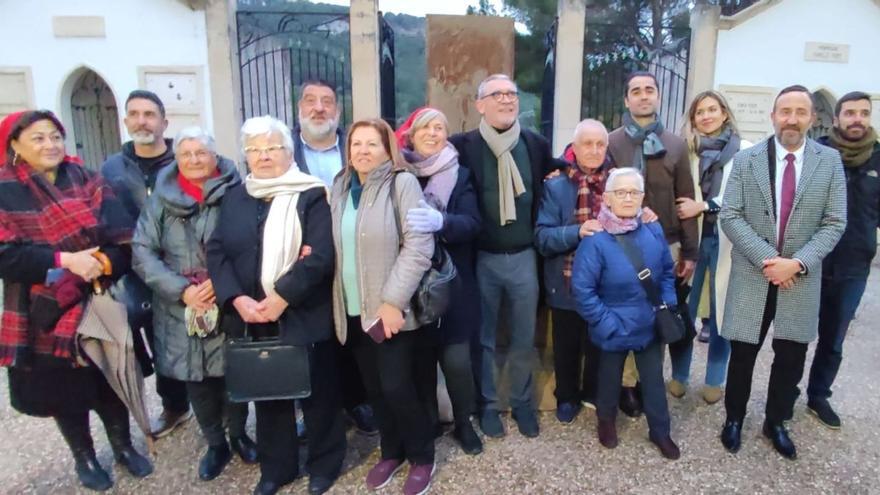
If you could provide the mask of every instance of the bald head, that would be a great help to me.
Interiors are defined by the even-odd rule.
[[[577,160],[577,164],[580,169],[585,172],[591,172],[597,169],[604,163],[608,144],[608,133],[606,128],[600,121],[593,119],[586,119],[579,123],[575,129],[572,145]]]

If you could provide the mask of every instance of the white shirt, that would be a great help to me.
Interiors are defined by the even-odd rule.
[[[774,139],[776,155],[775,194],[776,201],[775,210],[777,224],[777,228],[781,227],[780,221],[782,198],[782,187],[784,171],[787,165],[785,158],[789,153],[794,154],[795,182],[795,190],[796,190],[803,166],[803,161],[806,139],[796,151],[790,152],[779,143],[778,139]],[[782,232],[778,232],[778,236]]]

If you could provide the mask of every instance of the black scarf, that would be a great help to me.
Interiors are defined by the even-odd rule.
[[[726,125],[718,136],[700,136],[697,152],[699,159],[700,186],[704,200],[708,201],[719,194],[723,176],[722,169],[730,160],[739,149],[741,140],[739,136],[733,132],[730,125]]]
[[[641,172],[644,172],[645,164],[646,159],[662,158],[666,154],[666,150],[659,136],[664,130],[662,123],[656,120],[644,128],[634,121],[630,113],[626,112],[623,116],[624,130],[627,136],[635,142],[637,146],[637,150],[634,154],[632,166]]]

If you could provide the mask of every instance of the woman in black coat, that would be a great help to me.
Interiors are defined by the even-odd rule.
[[[470,424],[470,414],[474,411],[475,389],[472,367],[471,339],[477,334],[480,327],[479,291],[476,283],[474,241],[482,228],[476,193],[472,184],[469,170],[458,165],[458,151],[447,141],[448,123],[444,113],[428,107],[416,110],[398,132],[403,153],[412,171],[420,180],[426,200],[406,214],[409,227],[418,232],[435,233],[455,264],[457,271],[457,278],[448,311],[440,321],[437,331],[437,357],[442,368],[452,404],[455,423],[454,437],[458,440],[465,452],[474,455],[482,453],[482,443]]]
[[[280,336],[284,343],[308,347],[312,395],[300,402],[309,433],[307,466],[310,493],[323,493],[331,487],[340,472],[345,454],[346,442],[338,382],[331,297],[335,258],[326,188],[320,180],[299,171],[293,161],[293,146],[289,129],[281,122],[269,116],[247,119],[242,128],[242,141],[250,173],[243,184],[228,191],[223,199],[218,222],[208,246],[208,266],[218,305],[223,311],[223,326],[228,335],[241,335],[246,329],[249,336],[256,339]],[[274,494],[298,475],[298,450],[294,400],[256,401],[257,439],[261,477],[254,494]],[[296,216],[287,214],[294,209]]]

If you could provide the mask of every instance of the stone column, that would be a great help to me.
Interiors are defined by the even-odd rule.
[[[379,50],[380,38],[378,20],[378,0],[351,0],[350,10],[351,68],[353,115],[355,121],[366,118],[378,118],[381,114],[379,60]]]
[[[690,19],[691,36],[689,52],[689,64],[687,81],[686,98],[689,104],[691,98],[697,93],[714,88],[714,79],[717,49],[717,41],[721,11],[721,7],[716,5],[709,5],[700,2],[691,10]]]
[[[208,59],[208,76],[210,83],[213,120],[213,132],[219,153],[239,163],[240,154],[238,141],[240,125],[242,121],[239,65],[235,16],[236,0],[210,0],[205,7],[206,30]]]
[[[553,133],[553,150],[554,156],[561,154],[566,144],[570,142],[575,128],[581,119],[582,94],[586,0],[558,0],[558,17],[557,40],[555,54],[555,91]]]

